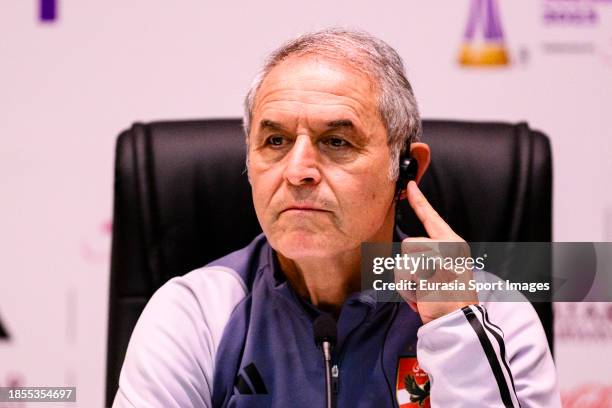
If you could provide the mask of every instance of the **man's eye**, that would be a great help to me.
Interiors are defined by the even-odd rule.
[[[349,146],[349,143],[345,140],[341,138],[337,137],[329,137],[325,142],[325,144],[327,144],[332,147],[336,148],[345,147]]]
[[[282,146],[282,145],[284,141],[284,137],[279,135],[273,135],[275,136],[271,136],[266,140],[266,144],[274,146]]]

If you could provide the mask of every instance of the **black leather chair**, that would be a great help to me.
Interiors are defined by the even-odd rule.
[[[132,330],[144,306],[155,291],[170,278],[187,272],[247,244],[261,231],[255,215],[245,170],[244,135],[238,119],[217,120],[177,121],[136,124],[119,136],[116,148],[115,185],[107,365],[106,403],[110,406],[117,389],[120,370]],[[468,241],[551,241],[551,152],[548,138],[524,124],[482,123],[447,121],[424,121],[424,141],[431,145],[432,163],[420,185],[431,203],[456,232]],[[535,303],[536,308],[552,345],[552,311],[549,303]],[[400,227],[411,235],[423,235],[424,231],[412,214],[398,220]],[[411,210],[403,203],[399,214],[410,214]]]

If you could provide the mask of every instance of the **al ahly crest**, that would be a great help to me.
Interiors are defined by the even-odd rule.
[[[397,400],[400,408],[430,408],[430,384],[428,376],[420,367],[416,356],[401,356],[398,360],[396,390]]]

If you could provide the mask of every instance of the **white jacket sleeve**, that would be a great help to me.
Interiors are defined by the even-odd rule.
[[[432,407],[547,407],[561,407],[556,372],[543,328],[535,311],[529,302],[490,302],[461,309],[423,325],[418,332],[417,353],[419,364],[429,376],[431,384],[430,396]]]
[[[118,391],[113,404],[113,408],[154,407],[166,408],[181,407],[211,407],[215,355],[226,323],[235,306],[245,295],[246,291],[241,281],[230,268],[212,267],[199,269],[184,276],[171,279],[156,292],[145,307],[132,334],[120,375]]]

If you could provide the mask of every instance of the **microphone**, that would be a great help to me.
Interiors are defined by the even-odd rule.
[[[326,408],[333,408],[332,401],[331,370],[331,352],[337,341],[337,329],[335,320],[328,314],[320,314],[315,320],[313,324],[313,331],[315,343],[317,347],[321,348],[323,354],[325,370],[326,402]]]

